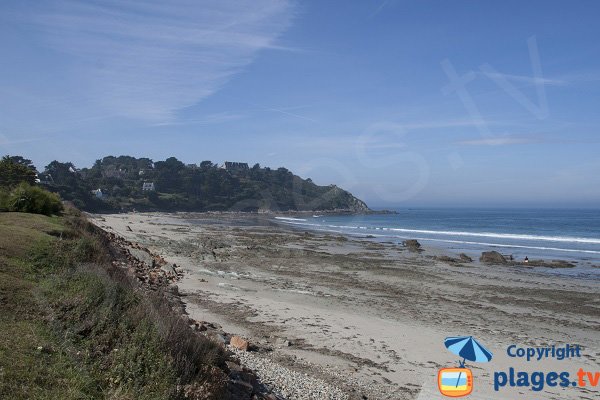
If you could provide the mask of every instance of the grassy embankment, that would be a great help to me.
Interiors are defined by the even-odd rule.
[[[123,399],[174,399],[183,397],[201,399],[220,398],[224,385],[224,375],[220,368],[224,361],[223,352],[210,341],[192,334],[184,321],[170,311],[162,297],[145,294],[136,289],[124,272],[110,265],[110,250],[88,222],[71,210],[63,217],[49,217],[40,215],[16,213],[0,213],[0,399],[91,399],[100,398]]]

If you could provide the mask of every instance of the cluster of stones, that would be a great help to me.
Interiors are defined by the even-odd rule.
[[[111,262],[116,266],[128,269],[137,280],[143,286],[151,290],[155,290],[170,286],[174,286],[183,274],[183,269],[174,264],[167,262],[162,256],[154,254],[148,249],[112,233],[108,232],[107,236],[110,242],[122,253],[123,257],[121,260]]]

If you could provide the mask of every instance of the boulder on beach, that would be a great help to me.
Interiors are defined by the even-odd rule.
[[[479,260],[484,263],[502,264],[506,264],[507,262],[506,258],[503,255],[496,251],[488,251],[486,252],[482,252],[482,254]]]
[[[471,257],[470,257],[464,253],[460,253],[459,256],[460,261],[463,262],[471,262],[473,261]]]
[[[421,249],[421,245],[417,240],[413,239],[408,239],[402,242],[403,246],[407,247],[410,251],[420,251]]]
[[[168,274],[176,275],[177,273],[177,272],[173,264],[167,262],[167,263],[160,265],[160,269],[164,272]]]
[[[449,263],[454,263],[458,262],[458,260],[454,258],[444,255],[439,256],[433,257],[437,260]]]
[[[248,351],[249,347],[249,342],[246,340],[239,336],[233,336],[230,341],[230,345],[240,350],[247,351]]]

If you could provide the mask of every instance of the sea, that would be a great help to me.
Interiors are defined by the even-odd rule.
[[[399,242],[405,239],[416,239],[424,246],[448,251],[457,254],[463,252],[477,259],[482,251],[494,250],[518,260],[524,259],[563,260],[574,262],[578,267],[568,270],[552,269],[556,273],[600,278],[600,210],[582,209],[498,209],[430,208],[399,208],[392,214],[344,215],[281,216],[276,218],[279,223],[295,226],[304,229],[311,229],[358,236],[377,241]]]

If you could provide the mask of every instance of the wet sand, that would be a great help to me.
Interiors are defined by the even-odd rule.
[[[473,335],[495,354],[492,362],[483,364],[466,363],[473,371],[475,389],[470,399],[591,399],[600,397],[600,387],[546,387],[538,393],[523,387],[507,387],[494,392],[492,378],[495,371],[507,371],[511,367],[518,371],[570,372],[573,379],[579,368],[600,372],[600,282],[538,273],[519,267],[482,265],[478,263],[447,263],[434,259],[440,252],[429,248],[420,253],[411,252],[398,243],[376,243],[368,239],[302,231],[276,224],[271,216],[228,214],[137,214],[91,216],[98,226],[141,244],[184,268],[185,275],[178,285],[191,318],[220,323],[225,331],[247,337],[262,350],[256,357],[320,378],[338,387],[352,399],[438,399],[437,373],[440,368],[457,366],[458,357],[444,348],[443,341],[446,336]],[[506,350],[511,343],[522,347],[558,345],[567,343],[582,345],[582,357],[568,360],[527,361],[508,357]]]

